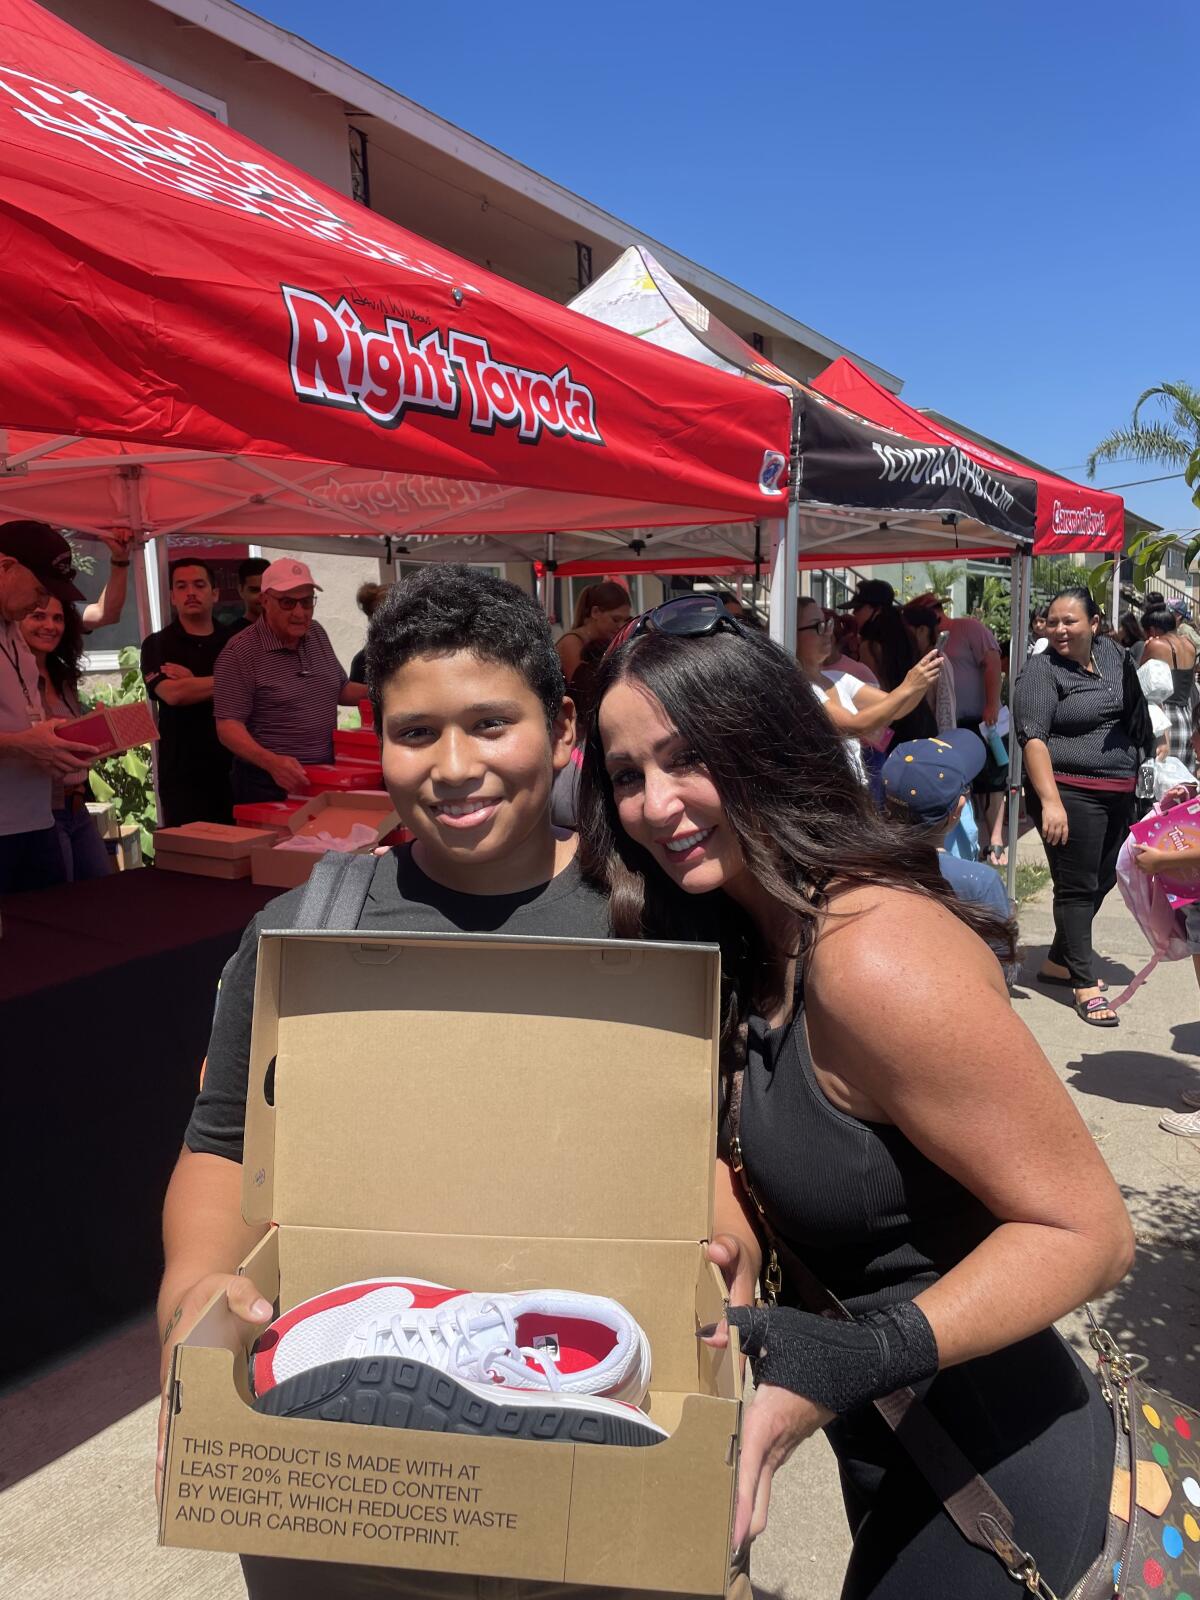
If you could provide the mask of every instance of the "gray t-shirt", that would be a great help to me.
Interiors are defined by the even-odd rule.
[[[37,666],[25,643],[19,624],[0,619],[0,733],[23,733],[42,718]],[[49,769],[26,759],[5,757],[0,760],[0,837],[48,829],[53,825],[51,802],[52,781]]]
[[[379,859],[358,927],[380,933],[468,932],[572,938],[606,938],[610,935],[607,899],[584,883],[575,859],[551,881],[518,893],[495,896],[470,895],[445,888],[428,877],[413,860],[411,846],[403,846]],[[279,896],[254,918],[222,975],[202,1085],[185,1134],[186,1148],[241,1161],[242,1157],[258,933],[295,927],[304,892],[303,886]]]
[[[998,641],[992,631],[977,617],[966,617],[951,620],[942,641],[943,653],[953,673],[958,719],[960,723],[968,719],[977,721],[983,718],[986,697],[984,673],[984,664],[989,652],[999,653]]]

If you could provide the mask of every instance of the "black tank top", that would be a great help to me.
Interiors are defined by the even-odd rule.
[[[803,990],[797,985],[793,1022],[772,1030],[758,1017],[750,1017],[741,1118],[741,1140],[746,1172],[774,1228],[826,1286],[857,1315],[916,1295],[973,1250],[997,1225],[994,1218],[970,1192],[921,1153],[895,1125],[865,1123],[833,1107],[815,1078],[804,1022]],[[785,1274],[783,1301],[797,1304]]]

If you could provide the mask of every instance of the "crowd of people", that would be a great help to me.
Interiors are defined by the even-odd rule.
[[[209,561],[185,555],[170,563],[167,584],[173,620],[141,643],[141,673],[158,722],[157,785],[161,821],[168,827],[199,821],[229,823],[235,803],[277,799],[308,786],[304,767],[331,762],[338,708],[365,700],[367,685],[344,670],[314,613],[319,589],[307,564],[293,559],[244,559],[236,571],[241,613],[227,623],[217,619],[217,579]],[[44,524],[17,521],[0,528],[0,893],[36,889],[108,875],[113,864],[88,806],[95,747],[73,741],[63,724],[83,713],[79,690],[87,634],[118,620],[126,599],[131,540],[110,538],[110,575],[99,600],[87,604],[75,583],[72,552],[66,539]],[[362,605],[367,615],[380,586],[366,585]]]

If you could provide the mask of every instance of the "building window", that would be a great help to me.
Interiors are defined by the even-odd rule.
[[[369,208],[371,204],[368,144],[366,133],[356,126],[351,125],[348,130],[350,149],[351,179],[351,194],[355,201]]]

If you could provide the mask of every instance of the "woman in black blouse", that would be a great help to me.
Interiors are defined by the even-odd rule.
[[[1027,808],[1041,834],[1053,880],[1055,937],[1038,979],[1073,988],[1076,1012],[1092,1026],[1115,1027],[1118,1021],[1094,977],[1091,932],[1094,916],[1116,881],[1116,858],[1133,819],[1135,782],[1141,758],[1139,719],[1146,717],[1140,687],[1115,641],[1098,635],[1099,611],[1085,587],[1062,590],[1050,604],[1046,629],[1048,649],[1030,659],[1017,683],[1013,709],[1017,736],[1025,752]]]

